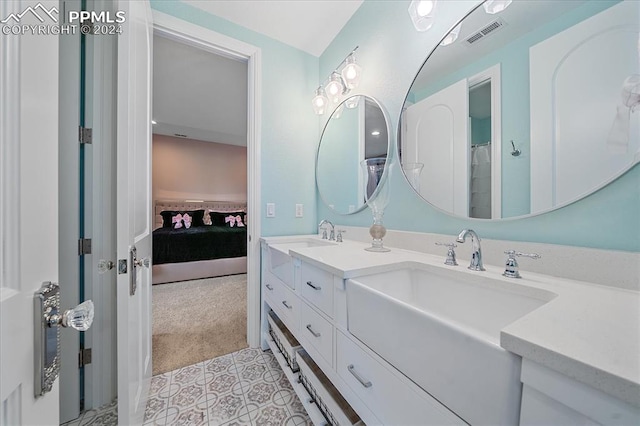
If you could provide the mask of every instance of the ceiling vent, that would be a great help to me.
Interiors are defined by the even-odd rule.
[[[485,38],[491,34],[493,34],[498,30],[506,26],[506,22],[500,18],[492,22],[485,26],[481,29],[467,37],[466,41],[469,46]]]

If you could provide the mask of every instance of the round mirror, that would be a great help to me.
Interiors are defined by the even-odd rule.
[[[389,151],[389,135],[388,122],[380,104],[373,98],[361,95],[355,95],[344,100],[333,112],[326,124],[321,137],[316,160],[316,181],[319,193],[324,203],[339,214],[349,214],[362,210],[365,205],[363,178],[360,164],[362,160],[373,158],[386,158]]]
[[[612,181],[639,161],[640,133],[640,1],[589,1],[567,0],[563,1],[514,1],[497,14],[483,3],[457,24],[429,56],[418,73],[406,98],[399,127],[398,146],[402,168],[409,183],[426,201],[448,213],[463,217],[497,219],[536,214],[561,207],[588,195]]]

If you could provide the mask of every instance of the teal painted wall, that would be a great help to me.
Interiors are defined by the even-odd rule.
[[[150,0],[153,9],[176,17],[260,48],[262,57],[262,72],[260,77],[262,82],[261,151],[261,186],[262,236],[311,233],[316,231],[316,206],[314,166],[319,132],[319,121],[311,106],[311,98],[318,84],[318,58],[307,53],[178,1],[160,0]],[[266,202],[276,203],[276,218],[266,218]],[[305,214],[303,218],[295,218],[295,203],[303,203]]]
[[[614,182],[582,200],[552,212],[527,218],[490,221],[456,218],[444,213],[425,202],[412,190],[402,174],[396,172],[391,179],[391,202],[385,215],[385,223],[389,229],[449,234],[454,238],[462,228],[473,227],[482,237],[518,241],[527,241],[629,251],[640,251],[640,166],[637,165]],[[320,78],[324,78],[355,46],[359,46],[357,57],[364,70],[362,83],[356,92],[377,98],[386,108],[390,119],[390,131],[395,149],[398,122],[403,103],[415,75],[429,53],[455,23],[480,1],[439,2],[436,23],[429,31],[422,33],[415,32],[407,13],[408,1],[365,0],[361,7],[321,56],[319,63]],[[356,226],[370,226],[371,214],[368,210],[352,215],[336,215],[319,200],[317,216],[340,224]],[[524,164],[503,158],[503,166],[508,174],[509,168],[518,169]],[[523,191],[514,186],[507,196],[526,198]],[[514,136],[514,140],[528,140],[528,130],[520,136]],[[503,128],[503,132],[520,132],[520,127],[509,130]],[[503,70],[503,75],[516,75],[511,71]]]

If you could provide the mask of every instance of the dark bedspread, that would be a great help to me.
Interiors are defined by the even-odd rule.
[[[178,229],[168,228],[160,228],[153,231],[153,264],[175,263],[247,256],[247,240],[246,227],[238,227],[216,226],[212,225]]]

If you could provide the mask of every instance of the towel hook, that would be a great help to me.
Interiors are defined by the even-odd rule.
[[[512,149],[511,155],[515,157],[520,156],[521,152],[521,150],[517,149],[516,148],[513,140],[509,141],[511,142],[513,150]]]

